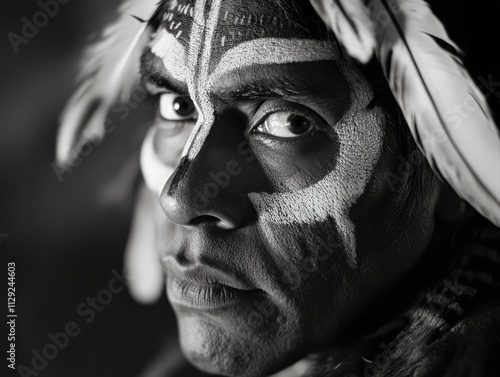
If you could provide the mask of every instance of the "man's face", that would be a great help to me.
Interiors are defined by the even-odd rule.
[[[425,246],[432,229],[431,210],[411,214],[413,220],[400,230],[394,219],[409,202],[404,174],[395,186],[387,183],[388,173],[397,174],[402,160],[397,144],[391,139],[386,115],[375,103],[370,85],[331,45],[310,31],[314,29],[292,14],[288,17],[274,0],[247,1],[200,0],[195,1],[172,1],[166,7],[163,22],[143,57],[143,77],[150,92],[160,95],[158,116],[142,147],[142,170],[155,201],[158,249],[167,274],[167,293],[177,315],[182,348],[190,361],[205,371],[228,375],[251,376],[275,372],[339,334],[367,305],[413,265]],[[430,199],[420,207],[432,208]]]

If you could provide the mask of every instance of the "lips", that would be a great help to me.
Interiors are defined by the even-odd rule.
[[[257,295],[263,291],[238,278],[213,268],[199,265],[186,267],[179,264],[174,257],[169,256],[164,259],[163,264],[167,273],[167,291],[168,297],[171,303],[176,306],[201,310],[221,309],[222,308],[236,305],[244,301],[253,301]]]

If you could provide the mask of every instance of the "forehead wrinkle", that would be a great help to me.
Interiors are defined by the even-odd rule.
[[[249,67],[276,64],[296,63],[327,60],[334,60],[338,54],[331,42],[308,39],[262,38],[258,38],[241,43],[225,52],[222,56],[220,61],[210,75],[208,86],[211,87],[223,78],[227,73]]]

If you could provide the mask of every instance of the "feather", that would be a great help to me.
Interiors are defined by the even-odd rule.
[[[82,146],[89,140],[101,141],[104,134],[106,117],[110,108],[118,97],[127,95],[138,78],[138,61],[143,48],[149,39],[148,21],[153,15],[158,6],[158,0],[128,0],[120,8],[120,15],[117,21],[106,28],[103,32],[100,40],[88,48],[81,67],[79,87],[70,99],[61,117],[56,150],[56,161],[61,165],[69,165],[76,158]]]
[[[375,38],[374,50],[394,95],[402,110],[415,141],[426,157],[437,176],[446,181],[462,198],[467,200],[479,213],[500,227],[500,137],[486,101],[463,65],[458,47],[449,38],[443,25],[423,0],[368,0],[367,5]],[[349,39],[345,37],[345,21],[336,12],[332,0],[311,0],[338,38],[353,57],[359,58],[359,49],[350,49],[347,45]]]
[[[129,283],[128,287],[131,295],[135,300],[143,304],[152,304],[158,301],[164,289],[164,281],[163,272],[157,251],[156,244],[156,234],[154,218],[154,211],[159,209],[161,212],[161,207],[157,205],[153,195],[146,187],[143,182],[139,189],[135,205],[130,232],[126,247],[124,260],[126,275]]]
[[[401,108],[415,140],[438,176],[447,181],[459,195],[470,203],[476,210],[495,224],[500,227],[500,140],[498,131],[485,99],[462,64],[458,47],[449,38],[443,25],[424,0],[368,0],[376,35],[375,52],[393,93]]]
[[[332,29],[338,39],[350,55],[363,63],[368,62],[372,57],[375,44],[375,39],[372,24],[368,10],[361,0],[311,0],[311,3],[324,22]]]

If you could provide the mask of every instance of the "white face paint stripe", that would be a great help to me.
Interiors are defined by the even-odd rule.
[[[185,82],[189,76],[189,72],[186,66],[186,54],[184,48],[178,40],[164,29],[163,29],[154,40],[152,45],[151,52],[162,60],[165,68],[173,78],[179,81]]]
[[[204,18],[205,14],[206,0],[197,0],[195,4],[193,19],[191,29],[189,42],[188,61],[187,61],[190,74],[187,81],[189,91],[193,100],[195,100],[197,96],[197,88],[196,84],[197,72],[197,64],[200,53],[202,47],[205,22]]]
[[[206,31],[201,58],[199,53],[201,48],[199,46],[194,56],[194,49],[190,49],[190,54],[189,59],[190,63],[196,65],[200,56],[200,60],[198,65],[199,69],[197,76],[193,76],[193,81],[188,83],[188,87],[200,115],[199,119],[186,144],[182,154],[183,158],[187,156],[188,160],[193,160],[199,152],[213,125],[215,120],[215,113],[214,108],[211,102],[208,87],[208,72],[212,49],[212,44],[217,24],[220,14],[221,4],[222,0],[213,0],[205,28],[201,28],[201,33]],[[202,10],[198,9],[198,1],[195,10],[195,20],[191,37],[190,45],[197,44],[197,41],[201,41],[203,34],[194,34],[195,27],[197,23],[204,24],[204,7],[205,1],[200,1],[203,5]],[[197,20],[197,12],[203,12],[200,20]]]
[[[327,60],[334,60],[336,54],[336,50],[330,42],[308,39],[259,38],[242,43],[224,53],[221,60],[210,77],[208,87],[211,88],[226,74],[230,72],[254,65],[279,64],[309,62]]]

